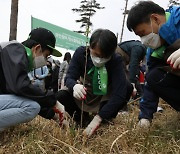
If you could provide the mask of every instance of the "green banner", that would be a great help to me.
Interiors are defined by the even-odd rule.
[[[80,34],[69,30],[52,24],[38,19],[33,17],[31,17],[31,29],[34,29],[38,27],[42,27],[47,29],[53,32],[56,38],[56,46],[67,49],[74,50],[74,51],[80,46],[85,46],[86,44],[86,37]]]

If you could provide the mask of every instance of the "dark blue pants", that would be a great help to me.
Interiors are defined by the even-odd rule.
[[[140,102],[140,109],[141,111],[139,116],[140,120],[141,118],[152,119],[153,117],[153,113],[156,112],[158,104],[159,98],[160,97],[173,107],[175,110],[180,111],[180,77],[170,74],[172,73],[167,73],[164,71],[158,68],[153,68],[149,73],[148,72],[146,77],[147,83],[144,87],[144,94]]]

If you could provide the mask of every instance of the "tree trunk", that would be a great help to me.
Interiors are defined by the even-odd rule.
[[[16,40],[17,30],[17,26],[18,12],[18,1],[20,0],[12,0],[11,3],[11,9],[10,24],[10,30],[9,41],[14,40]]]

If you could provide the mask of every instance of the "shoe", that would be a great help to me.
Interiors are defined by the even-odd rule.
[[[129,115],[128,111],[122,111],[118,112],[118,115],[127,116]]]
[[[128,108],[127,104],[125,105],[124,105],[122,109],[118,112],[118,115],[128,115],[129,113],[128,112]]]
[[[142,118],[142,120],[141,118],[137,125],[138,127],[143,128],[149,128],[151,123],[149,123],[151,122],[147,119]]]
[[[162,113],[163,112],[163,108],[159,106],[157,108],[157,112],[161,112]]]

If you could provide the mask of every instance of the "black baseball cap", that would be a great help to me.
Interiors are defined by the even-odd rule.
[[[52,49],[53,50],[51,55],[58,57],[60,57],[63,55],[56,49],[55,48],[56,39],[54,35],[50,30],[43,28],[40,27],[40,28],[33,29],[30,33],[28,39],[32,40],[38,43],[43,47],[48,47]]]

